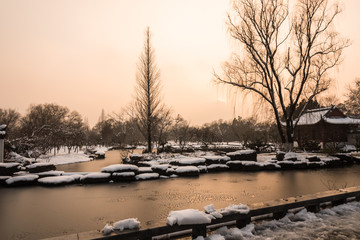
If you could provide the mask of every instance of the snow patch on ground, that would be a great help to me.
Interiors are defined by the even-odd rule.
[[[78,153],[62,154],[60,154],[46,158],[42,158],[38,160],[41,162],[46,163],[50,163],[55,165],[59,165],[66,164],[84,162],[90,161],[93,159],[81,152]]]
[[[115,230],[122,231],[126,229],[139,229],[140,227],[140,223],[137,218],[128,218],[130,219],[121,220],[117,222],[115,222],[113,226],[106,224],[102,230],[102,232],[104,235],[108,235],[109,234]]]

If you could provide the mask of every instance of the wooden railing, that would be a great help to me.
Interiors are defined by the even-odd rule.
[[[51,238],[52,240],[69,239],[104,239],[108,240],[123,239],[130,240],[135,239],[146,240],[156,238],[156,236],[169,236],[178,233],[179,236],[191,236],[194,238],[198,236],[206,236],[207,232],[220,226],[229,225],[234,225],[239,228],[242,228],[255,219],[261,218],[261,216],[270,216],[275,219],[279,219],[285,216],[289,210],[302,208],[306,208],[308,211],[317,212],[325,205],[335,206],[346,202],[350,200],[360,201],[360,187],[353,187],[344,189],[334,190],[285,199],[283,199],[262,203],[249,204],[251,211],[247,214],[234,214],[225,216],[222,218],[212,220],[212,222],[208,224],[200,224],[177,226],[164,226],[145,229],[124,231],[120,232],[115,232],[110,235],[106,236],[103,235],[98,231],[87,232]]]

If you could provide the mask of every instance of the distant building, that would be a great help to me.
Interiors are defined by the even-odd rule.
[[[305,111],[300,117],[293,122],[299,121],[295,129],[295,133],[294,137],[299,146],[301,148],[305,142],[309,141],[315,141],[320,143],[322,148],[328,143],[338,143],[343,145],[348,144],[355,145],[357,137],[360,137],[360,119],[351,118],[347,116],[334,106],[333,107],[314,109]]]

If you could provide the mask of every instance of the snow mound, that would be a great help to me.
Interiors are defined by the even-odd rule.
[[[114,225],[112,226],[108,224],[106,224],[102,230],[102,232],[104,235],[108,235],[109,234],[115,230],[120,231],[127,229],[131,230],[132,229],[139,229],[140,227],[140,223],[137,218],[131,218],[122,220],[119,221],[114,223]]]
[[[112,231],[113,233],[114,229],[113,226],[112,226],[108,224],[106,224],[102,230],[102,233],[105,235],[109,235]]]
[[[175,225],[175,224],[179,225],[183,225],[200,224],[211,223],[211,221],[212,217],[209,215],[201,211],[193,209],[184,209],[186,210],[171,211],[167,218],[167,224],[171,226]]]
[[[101,169],[101,172],[109,173],[118,172],[128,172],[132,171],[136,172],[140,169],[135,165],[127,164],[112,164],[114,165],[110,165]]]
[[[206,213],[211,215],[215,218],[221,218],[224,216],[234,214],[248,214],[250,210],[250,208],[246,205],[242,204],[234,205],[233,204],[225,208],[224,208],[217,210],[214,208],[213,204],[211,204],[206,206],[205,205],[204,209]]]
[[[125,229],[139,229],[140,227],[140,223],[137,218],[130,218],[128,219],[122,220],[114,223],[114,230],[118,230],[123,231]]]
[[[233,204],[225,208],[221,209],[220,208],[220,212],[224,215],[228,215],[236,213],[244,214],[248,214],[250,210],[250,208],[246,205],[240,203],[240,204],[235,205]]]

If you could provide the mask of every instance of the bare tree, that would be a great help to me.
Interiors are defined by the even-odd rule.
[[[355,117],[360,117],[360,78],[356,78],[353,84],[353,85],[348,87],[348,91],[346,95],[347,98],[345,102],[345,106],[347,110],[347,114],[348,114]]]
[[[191,138],[191,128],[190,123],[183,118],[179,113],[175,119],[174,118],[174,123],[172,127],[172,130],[173,138],[180,146],[180,147],[182,151],[185,147],[187,143]]]
[[[137,74],[136,81],[137,85],[136,90],[136,96],[137,96],[135,104],[136,112],[138,116],[139,126],[143,134],[147,141],[147,148],[148,152],[152,151],[153,130],[156,124],[161,107],[162,108],[161,104],[160,89],[160,73],[156,64],[155,61],[154,51],[151,42],[151,34],[148,26],[145,32],[145,39],[143,51],[139,58],[139,62],[137,66]]]
[[[173,119],[171,115],[172,112],[170,108],[162,107],[160,112],[159,112],[155,137],[156,137],[157,141],[158,153],[159,151],[159,147],[161,147],[163,151],[165,149],[165,145],[169,139],[170,135],[170,129],[173,123]]]
[[[20,113],[13,109],[1,109],[0,107],[0,125],[2,124],[6,124],[7,126],[7,131],[6,131],[9,138],[14,138],[13,133],[16,132],[17,129],[19,124],[19,121],[21,117]]]
[[[329,70],[340,63],[342,50],[349,45],[349,40],[341,38],[337,32],[332,29],[332,25],[336,17],[341,11],[337,3],[330,5],[327,0],[298,0],[291,15],[287,1],[281,0],[234,0],[233,7],[233,12],[228,14],[227,24],[230,35],[242,48],[242,55],[233,54],[230,60],[223,65],[224,74],[220,76],[215,73],[215,82],[235,87],[244,93],[252,93],[270,105],[275,118],[281,141],[292,146],[294,130],[297,122],[294,118],[294,112],[298,107],[298,103],[303,100],[307,102],[327,89],[331,80],[328,74]],[[282,126],[281,119],[284,119],[285,131]]]

